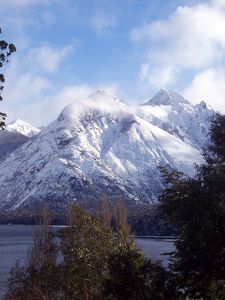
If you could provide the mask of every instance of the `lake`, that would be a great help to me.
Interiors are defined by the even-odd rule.
[[[32,243],[32,238],[33,234],[34,226],[15,225],[15,226],[0,225],[0,300],[3,297],[5,289],[7,277],[11,268],[19,259],[22,263],[26,263],[26,258],[27,252],[30,247]],[[134,238],[139,248],[142,249],[146,257],[151,258],[155,260],[159,260],[166,264],[167,262],[166,257],[161,255],[162,253],[166,253],[170,252],[174,250],[174,245],[173,240],[166,238],[162,239],[146,237],[142,238]]]

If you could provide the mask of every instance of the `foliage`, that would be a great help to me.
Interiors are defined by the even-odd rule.
[[[4,40],[0,40],[0,68],[2,68],[8,61],[12,53],[16,52],[16,48],[14,44],[10,43],[10,44],[8,43]],[[5,78],[3,74],[0,74],[0,101],[4,100],[3,99],[1,95],[2,92],[4,87],[3,85],[5,81]],[[5,124],[6,114],[1,112],[0,113],[0,129],[3,129]],[[2,33],[0,27],[0,34]]]
[[[69,220],[71,225],[53,233],[48,226],[40,227],[35,234],[33,245],[29,256],[28,265],[25,267],[21,267],[17,264],[11,272],[8,284],[8,289],[4,300],[17,300],[52,299],[57,300],[62,299],[67,300],[80,299],[147,299],[151,300],[172,299],[170,289],[168,284],[169,280],[168,272],[162,267],[156,263],[146,260],[142,252],[136,248],[134,242],[127,238],[124,228],[120,224],[117,231],[113,231],[103,222],[97,218],[89,214],[79,207],[73,206],[70,209],[70,216]],[[44,213],[44,219],[49,223],[48,219]]]
[[[128,299],[145,300],[143,299],[154,300],[161,300],[165,299],[170,300],[175,299],[175,290],[170,283],[169,274],[160,264],[145,259],[142,252],[137,250],[133,243],[125,243],[119,245],[115,251],[110,255],[108,263],[109,267],[109,276],[105,283],[105,299],[117,299],[119,300]]]
[[[206,160],[211,159],[223,162],[225,161],[225,118],[223,114],[217,113],[212,117],[211,122],[210,131],[209,133],[211,137],[211,140],[206,150],[205,156]]]
[[[55,275],[59,274],[59,267],[57,264],[57,245],[54,238],[54,234],[50,230],[48,225],[49,221],[45,209],[43,212],[43,221],[46,224],[42,226],[37,226],[34,233],[33,244],[28,254],[28,260],[27,267],[22,267],[17,263],[14,268],[12,268],[8,282],[7,292],[5,296],[5,300],[22,300],[41,299],[45,300],[52,299],[60,299],[58,292],[58,287],[61,279]]]
[[[74,212],[74,218],[71,227],[63,229],[59,234],[60,236],[60,248],[63,259],[62,269],[64,270],[63,278],[64,284],[63,288],[64,294],[64,299],[86,299],[87,296],[91,299],[96,299],[101,298],[101,293],[104,279],[107,275],[107,255],[114,245],[113,244],[113,237],[112,232],[103,225],[101,221],[84,212],[81,208],[77,207],[73,208]]]
[[[176,228],[164,219],[160,210],[158,203],[154,204],[150,204],[148,203],[144,204],[140,203],[135,203],[135,205],[129,207],[129,213],[128,217],[129,223],[131,227],[131,232],[136,234],[138,236],[151,236],[149,235],[155,236],[159,235],[164,236],[172,236],[176,235]]]
[[[97,202],[97,206],[96,215],[103,223],[106,227],[111,228],[112,226],[112,221],[113,217],[112,210],[108,197],[105,194],[101,200]]]
[[[111,299],[141,299],[141,294],[146,283],[144,276],[142,273],[142,269],[145,263],[143,253],[137,250],[134,244],[126,239],[126,237],[122,234],[119,239],[122,241],[117,240],[117,245],[114,249],[114,251],[110,251],[109,256],[107,260],[108,263],[109,275],[106,279],[105,286],[105,294]]]
[[[177,289],[183,291],[184,295],[198,299],[202,298],[207,299],[222,299],[220,295],[221,291],[225,292],[224,286],[225,274],[225,172],[225,165],[224,144],[222,148],[220,143],[224,143],[223,140],[225,129],[225,116],[218,115],[213,121],[210,129],[211,139],[210,144],[204,155],[206,159],[204,164],[196,167],[196,174],[195,178],[186,177],[181,173],[174,171],[162,170],[167,188],[161,193],[160,202],[161,209],[171,223],[177,226],[178,232],[178,238],[176,242],[176,251],[172,254],[171,269],[176,278]]]

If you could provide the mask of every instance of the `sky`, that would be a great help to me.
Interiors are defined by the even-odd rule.
[[[202,1],[190,0],[43,0],[0,0],[0,26],[2,30],[1,38],[16,45],[18,51],[10,59],[9,63],[1,70],[5,75],[6,80],[3,95],[4,100],[0,106],[0,110],[7,113],[9,122],[15,119],[20,118],[37,126],[45,125],[54,120],[65,106],[77,98],[85,97],[100,88],[114,94],[127,103],[142,103],[151,98],[159,89],[164,88],[176,91],[192,102],[197,103],[204,100],[215,109],[225,113],[225,0],[208,0]]]

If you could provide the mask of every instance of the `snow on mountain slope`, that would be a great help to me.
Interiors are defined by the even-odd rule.
[[[180,95],[174,92],[163,89],[156,94],[153,98],[143,105],[134,108],[134,112],[141,117],[146,120],[166,131],[177,137],[187,143],[201,150],[204,146],[207,141],[208,137],[208,131],[210,119],[215,113],[203,100],[200,104],[194,105],[186,100]]]
[[[19,133],[25,136],[30,137],[40,132],[40,129],[37,128],[22,120],[18,119],[16,119],[16,120],[10,123],[6,126],[6,131],[10,132],[14,132]]]
[[[60,209],[66,206],[67,202],[86,199],[94,201],[105,193],[113,198],[121,196],[131,201],[154,201],[156,193],[161,187],[161,179],[157,167],[160,165],[178,168],[188,174],[193,174],[193,163],[201,161],[201,157],[199,151],[189,143],[186,143],[176,136],[148,121],[155,115],[151,112],[150,117],[147,117],[148,110],[144,110],[148,105],[137,108],[137,112],[127,106],[115,97],[100,90],[85,99],[78,99],[64,109],[57,119],[32,139],[16,150],[5,160],[0,164],[0,189],[1,197],[0,208],[5,209],[11,209],[19,207],[36,207],[46,200],[52,208]]]
[[[7,125],[4,131],[0,131],[0,161],[4,160],[10,153],[20,146],[25,143],[40,131],[40,130],[25,122],[19,119],[18,119],[13,122]]]

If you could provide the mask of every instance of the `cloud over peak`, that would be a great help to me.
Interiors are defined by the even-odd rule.
[[[131,39],[138,47],[142,46],[144,49],[144,59],[141,64],[139,74],[139,78],[142,84],[146,83],[150,86],[160,85],[167,86],[178,84],[180,80],[185,77],[185,72],[189,72],[194,73],[193,82],[190,87],[193,92],[193,86],[196,85],[196,80],[199,81],[199,77],[207,79],[202,74],[213,67],[215,72],[219,69],[215,67],[222,63],[225,59],[225,4],[224,0],[213,0],[208,3],[204,2],[193,6],[180,6],[166,19],[157,21],[135,28],[131,32]],[[193,93],[187,93],[193,97]]]

